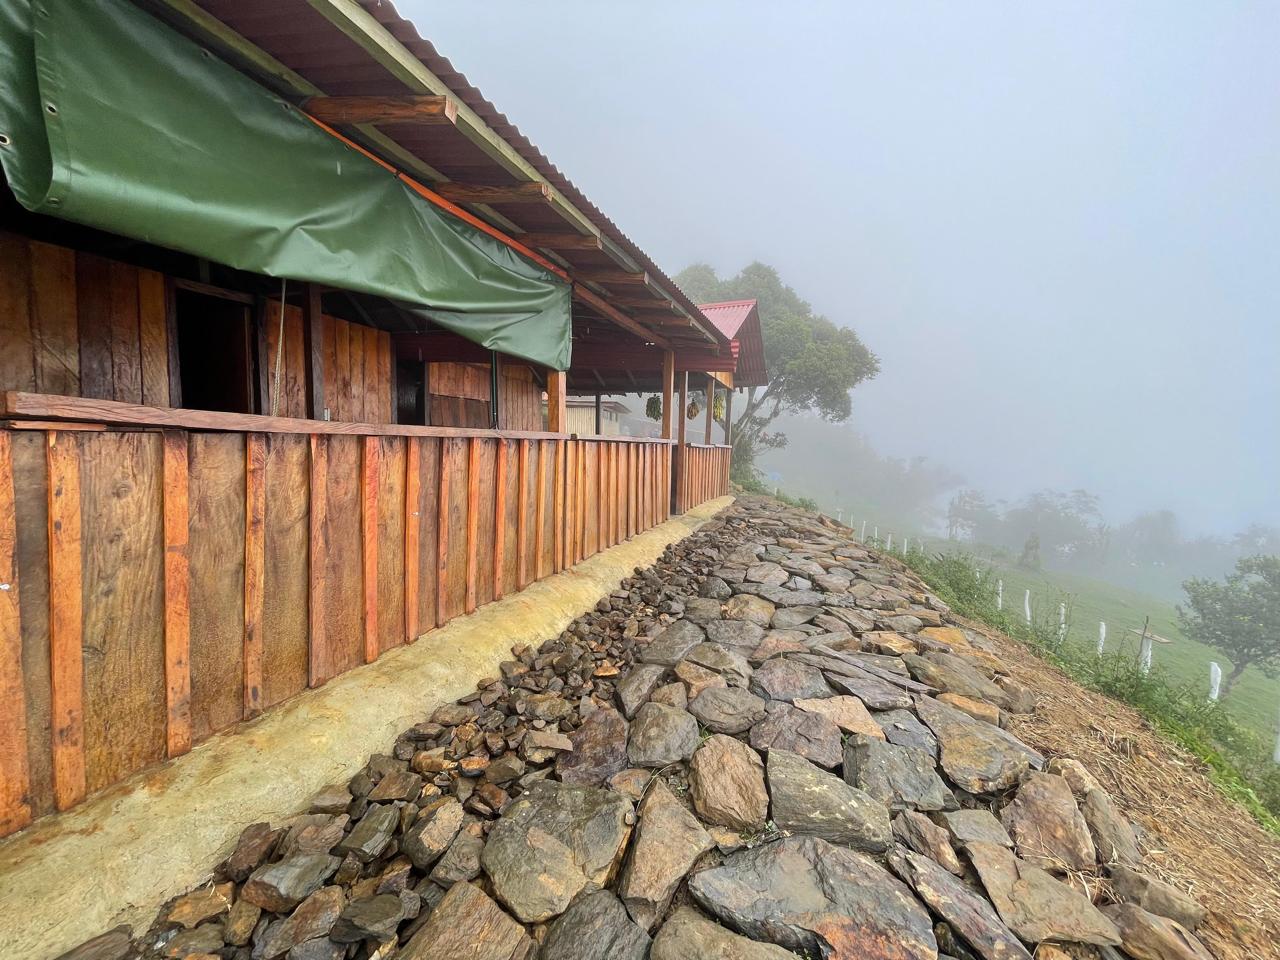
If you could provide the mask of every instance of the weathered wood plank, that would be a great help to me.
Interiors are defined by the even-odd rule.
[[[264,640],[263,633],[263,617],[265,596],[266,463],[267,459],[266,438],[260,434],[247,434],[245,440],[245,520],[244,559],[243,714],[245,718],[256,716],[264,709],[263,696]]]
[[[168,757],[174,757],[186,753],[192,746],[190,660],[189,506],[188,436],[180,431],[166,431],[163,435],[163,456],[164,631],[166,710],[166,746]]]
[[[167,301],[164,275],[154,270],[139,269],[137,273],[138,291],[138,314],[142,403],[152,406],[165,407],[170,406],[168,368]]]
[[[35,389],[42,393],[74,396],[80,394],[80,348],[76,307],[76,271],[74,251],[65,247],[32,241],[30,245],[31,293],[31,322],[35,353]]]
[[[265,469],[264,557],[264,596],[270,598],[262,613],[262,704],[264,709],[306,690],[309,678],[309,442],[308,436],[264,435],[267,451]]]
[[[421,531],[419,539],[419,598],[419,628],[424,631],[439,625],[438,617],[439,609],[438,567],[440,506],[439,502],[442,450],[443,442],[437,439],[422,439],[420,445],[420,493],[418,508]]]
[[[554,475],[552,490],[553,506],[553,552],[552,573],[558,573],[564,568],[565,540],[566,470],[565,465],[568,441],[557,441],[553,443]]]
[[[165,757],[167,746],[167,717],[165,665],[162,510],[163,453],[161,435],[139,433],[80,433],[81,466],[83,586],[83,701],[85,770],[87,791],[99,790]]]
[[[27,239],[14,234],[0,231],[0,345],[0,389],[36,390],[36,343],[32,327],[31,290],[31,259]]]
[[[360,326],[363,343],[364,370],[362,379],[364,392],[363,407],[363,421],[367,423],[382,423],[386,421],[384,414],[386,403],[385,399],[389,394],[389,387],[381,381],[379,361],[379,332],[372,327]]]
[[[518,499],[517,506],[516,545],[517,556],[516,589],[521,591],[528,582],[528,542],[527,538],[529,501],[529,455],[531,442],[526,440],[518,440],[517,492]]]
[[[391,424],[395,422],[396,396],[394,373],[395,368],[390,333],[383,331],[376,331],[379,393],[379,414],[375,422]]]
[[[408,440],[397,438],[372,438],[379,446],[378,502],[377,601],[378,608],[377,629],[379,655],[405,643],[407,634],[406,623],[407,604],[406,600],[405,551],[408,527],[406,523],[406,493],[405,489]]]
[[[84,695],[83,656],[83,574],[79,436],[51,431],[48,436],[49,546],[49,616],[54,790],[57,809],[66,809],[84,799],[86,788],[83,699]]]
[[[76,253],[76,306],[78,323],[81,395],[86,398],[115,400],[112,364],[110,291],[111,263],[107,259],[84,253]]]
[[[466,567],[465,612],[470,613],[475,611],[477,605],[478,532],[480,508],[480,479],[481,441],[472,437],[468,442],[468,461],[466,515]]]
[[[249,672],[246,668],[246,543],[246,446],[244,434],[194,434],[189,436],[190,547],[190,612],[195,631],[191,644],[191,714],[193,739],[196,743],[242,719],[246,714],[244,692]]]
[[[407,438],[406,443],[404,577],[404,595],[406,630],[406,639],[409,643],[416,640],[421,631],[419,610],[421,530],[421,455],[419,438]]]
[[[361,545],[364,631],[363,657],[366,664],[375,661],[380,653],[378,578],[379,540],[379,494],[381,445],[378,437],[364,437],[362,441],[361,482]]]
[[[448,600],[450,519],[450,502],[452,477],[456,471],[455,462],[457,458],[454,439],[446,438],[440,442],[437,493],[436,606],[435,625],[440,626],[449,620]]]
[[[548,443],[540,441],[537,444],[537,476],[535,492],[535,532],[534,555],[534,578],[539,580],[544,576],[545,566],[543,557],[545,548],[546,500]]]
[[[504,593],[504,580],[506,556],[506,510],[508,494],[507,487],[507,474],[508,444],[504,439],[496,440],[495,489],[494,506],[493,599],[501,599]]]
[[[327,677],[329,666],[326,659],[327,645],[325,634],[327,597],[325,577],[327,572],[325,534],[328,495],[327,490],[327,457],[329,437],[311,435],[310,440],[309,583],[308,606],[309,611],[308,672],[308,686],[315,687],[321,685]]]
[[[325,626],[327,680],[364,663],[363,606],[363,570],[360,562],[362,513],[360,499],[361,437],[331,437],[328,442],[326,520],[323,528],[326,591]]]
[[[16,507],[11,442],[12,433],[0,429],[0,708],[3,712],[3,720],[0,724],[0,837],[27,825],[31,821],[30,784],[26,697],[22,672],[22,632],[20,612],[20,584],[17,557]]]
[[[360,325],[352,323],[342,323],[346,330],[348,361],[348,396],[347,419],[361,423],[366,422],[365,409],[365,389],[364,344],[363,329]]]
[[[110,330],[113,389],[112,399],[124,402],[142,403],[142,356],[138,315],[138,269],[131,265],[111,260],[109,271]]]

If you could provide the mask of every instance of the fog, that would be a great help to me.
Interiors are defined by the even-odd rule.
[[[1038,488],[1088,489],[1117,520],[1160,507],[1175,510],[1189,532],[1228,533],[1255,521],[1280,524],[1280,56],[1280,6],[1273,3],[996,3],[528,2],[442,3],[400,0],[399,9],[671,275],[699,260],[729,276],[754,259],[769,263],[822,313],[854,328],[881,359],[882,373],[854,393],[854,427],[886,456],[930,458],[996,498],[1016,499]]]

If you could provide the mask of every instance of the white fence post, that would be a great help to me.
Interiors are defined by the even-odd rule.
[[[838,523],[842,523],[843,511],[842,509],[838,509],[837,512],[837,519],[836,517]]]
[[[1058,635],[1059,643],[1064,642],[1067,630],[1066,617],[1066,606],[1065,602],[1060,602],[1059,609],[1059,626]]]
[[[1211,662],[1209,666],[1210,668],[1210,681],[1209,702],[1217,702],[1219,698],[1222,676],[1222,671],[1220,665],[1216,662]]]
[[[861,531],[859,537],[859,542],[865,541],[865,537],[867,524],[867,520],[865,518],[861,523]]]
[[[1099,621],[1099,633],[1097,645],[1097,654],[1100,658],[1103,654],[1106,641],[1106,634],[1107,630],[1105,621]]]
[[[873,540],[879,541],[878,530],[878,524],[873,527]]]
[[[909,544],[910,540],[909,536],[903,538],[904,539],[902,547],[902,551],[905,556],[909,551]]]
[[[1030,599],[1030,590],[1026,589],[1024,593],[1024,615],[1027,626],[1030,626],[1032,621]]]
[[[1277,738],[1273,755],[1273,762],[1278,765],[1280,765],[1280,728],[1278,728]]]
[[[1003,607],[1003,580],[998,578],[997,585],[997,610],[1001,611]]]
[[[1140,650],[1140,672],[1145,676],[1149,675],[1152,666],[1153,650],[1153,642],[1150,634],[1143,634]]]
[[[887,536],[887,541],[886,552],[892,552],[893,544],[893,536],[891,532]]]

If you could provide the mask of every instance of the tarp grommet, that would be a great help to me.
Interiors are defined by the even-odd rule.
[[[0,134],[0,147],[8,146],[12,143],[10,137],[6,134]]]

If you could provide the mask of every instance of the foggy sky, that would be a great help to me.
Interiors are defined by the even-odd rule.
[[[1280,524],[1280,56],[1280,3],[967,3],[547,2],[399,0],[398,8],[668,273],[705,260],[725,277],[756,258],[771,264],[821,312],[856,329],[883,362],[879,379],[854,391],[854,419],[885,454],[936,458],[993,495],[1014,498],[1040,487],[1090,489],[1115,520],[1152,507],[1176,509],[1190,532],[1235,530],[1253,519]]]

